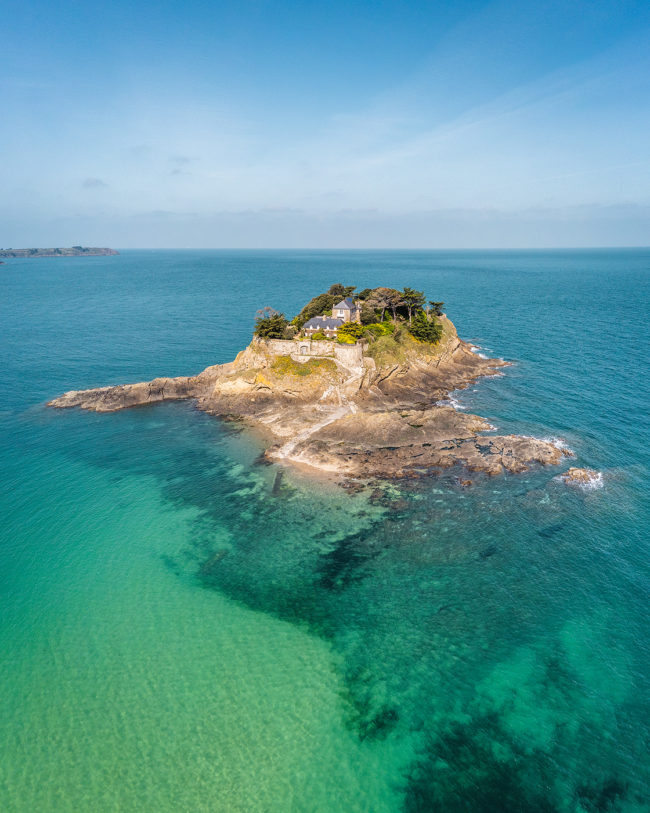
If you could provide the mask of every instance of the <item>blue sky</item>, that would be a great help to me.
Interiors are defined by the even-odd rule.
[[[650,244],[650,2],[589,0],[482,2],[473,0],[344,2],[208,1],[1,2],[4,46],[0,55],[0,190],[0,247],[91,244],[131,247],[526,247]]]

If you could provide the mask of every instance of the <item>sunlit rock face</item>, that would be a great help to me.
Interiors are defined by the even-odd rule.
[[[507,363],[502,360],[481,358],[471,351],[471,345],[460,340],[452,323],[443,316],[444,334],[436,347],[409,339],[399,349],[399,355],[375,353],[366,345],[340,346],[333,342],[307,342],[256,339],[230,363],[208,367],[197,376],[155,379],[150,382],[66,393],[50,402],[53,407],[74,407],[104,412],[170,400],[195,398],[198,408],[215,415],[243,418],[266,431],[270,441],[266,457],[357,477],[416,477],[457,465],[494,475],[507,471],[518,474],[533,464],[558,464],[566,453],[551,442],[528,437],[483,435],[493,428],[481,417],[459,412],[441,402],[453,389],[463,388],[480,376],[497,374]]]

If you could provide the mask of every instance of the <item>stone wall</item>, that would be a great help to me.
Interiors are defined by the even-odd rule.
[[[258,340],[271,353],[275,355],[288,355],[298,362],[307,360],[311,357],[325,357],[334,358],[349,367],[356,367],[363,366],[363,348],[362,344],[345,345],[332,341],[325,340],[315,341],[306,338],[304,339],[284,340],[274,339]]]
[[[359,343],[352,345],[347,345],[334,343],[334,355],[340,362],[349,366],[359,366],[363,365],[363,345]]]

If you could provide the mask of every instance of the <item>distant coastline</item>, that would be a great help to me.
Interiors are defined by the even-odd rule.
[[[87,256],[95,256],[118,255],[119,251],[109,248],[73,246],[68,248],[48,248],[0,249],[0,258],[27,258],[60,257]]]

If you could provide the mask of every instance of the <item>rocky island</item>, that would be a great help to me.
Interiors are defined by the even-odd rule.
[[[0,249],[0,257],[9,258],[35,258],[58,257],[91,256],[97,256],[118,255],[119,251],[109,248],[74,246],[67,248],[50,248]]]
[[[176,399],[194,399],[198,409],[229,419],[238,418],[263,431],[268,444],[264,455],[270,460],[287,461],[346,476],[392,478],[415,477],[454,466],[495,475],[505,472],[523,472],[533,464],[558,464],[567,453],[552,442],[529,437],[494,434],[494,428],[482,417],[456,411],[447,399],[451,391],[465,387],[480,376],[496,375],[508,362],[477,356],[472,345],[459,339],[455,327],[442,311],[443,302],[425,302],[423,293],[407,288],[402,292],[387,288],[366,289],[354,297],[354,288],[338,284],[311,300],[291,322],[269,307],[259,311],[252,343],[230,363],[212,366],[197,375],[65,393],[48,404],[57,408],[74,407],[103,412]]]

